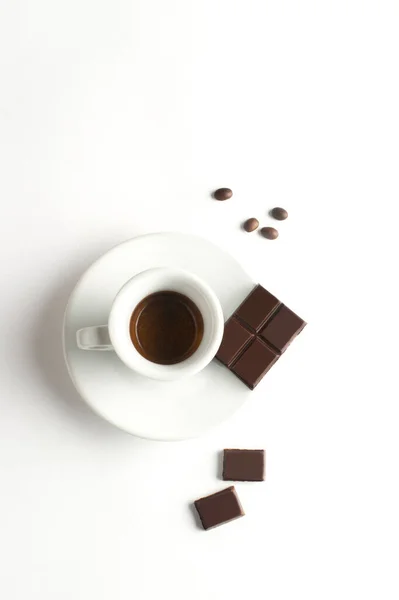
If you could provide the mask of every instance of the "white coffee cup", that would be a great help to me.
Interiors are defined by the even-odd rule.
[[[83,350],[114,350],[127,367],[147,377],[160,380],[174,380],[193,375],[203,369],[214,357],[222,340],[224,324],[223,312],[218,299],[210,287],[198,277],[183,270],[166,267],[159,267],[144,271],[131,278],[120,290],[113,301],[107,325],[87,327],[77,331],[77,346]],[[132,314],[139,302],[147,296],[160,291],[175,291],[188,297],[198,308],[202,315],[204,327],[202,340],[195,352],[184,361],[169,365],[157,364],[148,360],[138,352],[131,339],[129,327]]]

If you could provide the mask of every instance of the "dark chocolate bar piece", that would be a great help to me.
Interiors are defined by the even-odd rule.
[[[265,344],[258,337],[254,341],[231,368],[231,369],[250,389],[254,389],[259,382],[278,359],[279,355]]]
[[[202,525],[205,530],[235,519],[245,515],[239,500],[234,485],[214,494],[198,499],[194,504],[200,518]]]
[[[283,304],[278,311],[260,332],[260,337],[267,343],[273,346],[281,353],[283,353],[292,341],[302,330],[305,326],[307,324],[292,311]]]
[[[237,309],[230,319],[226,322],[224,336],[216,356],[225,366],[242,380],[252,391],[267,372],[279,358],[293,340],[302,330],[306,324],[302,319],[261,286],[257,285]]]
[[[220,361],[227,366],[230,366],[234,360],[241,352],[253,337],[253,334],[249,331],[235,318],[231,318],[225,325],[224,333],[222,342],[216,357]]]
[[[235,316],[244,322],[245,326],[251,328],[256,331],[259,331],[265,323],[267,319],[277,308],[280,304],[279,300],[260,285],[257,285],[235,312]]]
[[[225,449],[223,457],[223,480],[242,481],[264,481],[265,465],[265,455],[264,450],[234,449]]]

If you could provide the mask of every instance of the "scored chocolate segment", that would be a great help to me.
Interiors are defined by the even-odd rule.
[[[265,344],[258,338],[255,338],[255,340],[237,361],[231,369],[250,389],[254,389],[259,382],[267,372],[279,358],[279,355]]]
[[[305,327],[306,323],[292,311],[284,305],[282,305],[278,312],[268,321],[266,325],[260,332],[260,336],[265,342],[270,344],[276,348],[281,353],[283,353],[292,341],[302,330]]]
[[[223,337],[221,345],[216,356],[217,359],[227,366],[230,366],[234,360],[240,353],[253,337],[252,333],[233,317],[226,323]]]
[[[269,317],[277,308],[280,304],[279,300],[260,285],[257,285],[254,289],[238,308],[235,312],[235,316],[242,320],[247,325],[256,331],[259,331]]]
[[[245,515],[239,500],[234,486],[232,486],[213,494],[193,502],[200,518],[202,525],[205,530],[240,517]]]

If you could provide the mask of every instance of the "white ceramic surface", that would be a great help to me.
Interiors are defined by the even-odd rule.
[[[177,233],[156,233],[135,238],[112,249],[92,265],[81,278],[72,294],[65,314],[64,333],[64,345],[65,357],[72,380],[83,399],[101,416],[115,425],[131,433],[142,437],[161,440],[179,440],[198,436],[211,427],[218,424],[230,416],[250,395],[248,389],[222,365],[214,361],[201,372],[186,380],[165,382],[151,380],[133,372],[124,365],[114,353],[104,352],[89,352],[78,349],[76,342],[76,331],[83,327],[106,322],[115,294],[130,278],[144,270],[157,266],[169,266],[186,270],[207,282],[219,299],[226,320],[255,284],[233,257],[213,244],[199,237]]]
[[[155,267],[143,271],[129,279],[117,293],[111,308],[107,325],[93,326],[79,330],[76,337],[79,348],[90,351],[110,350],[115,352],[128,368],[139,374],[156,380],[171,381],[193,376],[207,366],[214,357],[220,345],[223,336],[224,318],[219,300],[208,284],[198,277],[185,270],[168,267]],[[204,326],[202,339],[196,351],[185,360],[175,364],[161,365],[150,361],[140,354],[132,343],[129,330],[132,313],[141,300],[149,295],[164,290],[179,292],[192,300],[201,312]],[[88,343],[83,342],[86,336]]]
[[[0,203],[0,270],[3,288],[0,297],[0,532],[0,600],[336,600],[399,600],[399,447],[398,308],[399,110],[399,0],[288,0],[271,2],[218,0],[71,0],[3,0],[0,4]],[[62,316],[74,284],[90,263],[116,244],[140,233],[174,230],[205,236],[240,260],[247,272],[310,323],[233,418],[198,439],[178,444],[150,442],[125,434],[90,413],[70,386],[61,351]],[[197,529],[189,503],[226,485],[216,478],[218,451],[230,446],[267,449],[266,483],[235,485],[247,516],[207,532]],[[277,225],[281,236],[273,242],[239,229],[242,221],[256,216],[264,227],[273,224],[267,213],[276,205],[288,209],[289,219]],[[227,202],[215,202],[209,194],[220,186],[232,187],[235,196]]]

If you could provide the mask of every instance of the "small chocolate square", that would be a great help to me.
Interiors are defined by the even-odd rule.
[[[283,353],[292,341],[302,330],[305,327],[306,323],[285,305],[282,305],[281,307],[261,331],[260,337],[273,346],[280,352]]]
[[[194,502],[195,507],[199,515],[202,525],[205,530],[235,519],[245,515],[239,500],[234,486],[232,486],[213,494],[202,498]]]
[[[273,311],[280,305],[279,300],[260,285],[257,285],[251,293],[243,302],[236,311],[235,315],[256,331],[259,331]]]
[[[217,359],[227,366],[230,366],[234,360],[245,346],[250,341],[253,336],[254,335],[241,324],[235,318],[231,318],[225,325],[224,333],[221,345],[216,355]]]
[[[265,462],[264,458],[265,458],[264,450],[236,449],[224,449],[223,466],[223,480],[242,481],[264,481]]]
[[[250,389],[254,389],[256,386],[266,373],[280,357],[276,353],[262,342],[259,338],[255,338],[255,340],[244,352],[235,364],[231,369]]]

